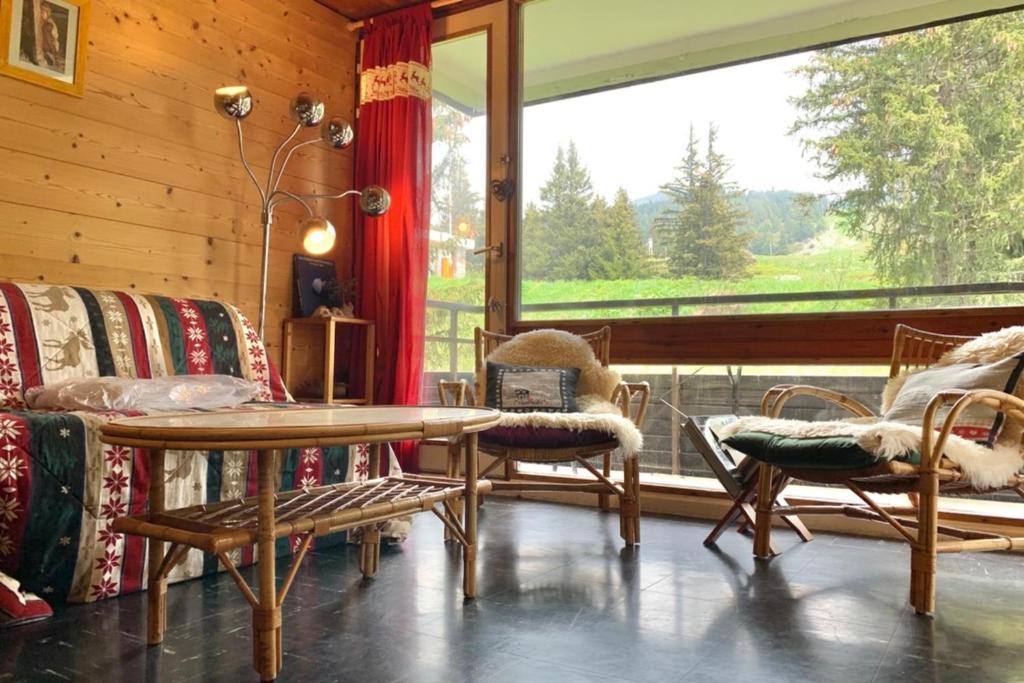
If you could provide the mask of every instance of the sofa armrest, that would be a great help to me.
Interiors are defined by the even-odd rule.
[[[621,381],[613,392],[612,401],[620,410],[623,416],[629,418],[638,428],[642,429],[651,395],[649,383],[645,381],[636,383]]]
[[[761,415],[773,418],[779,417],[783,407],[789,400],[798,396],[813,396],[845,409],[859,417],[873,417],[875,413],[855,399],[835,391],[823,388],[806,385],[776,385],[767,391],[761,401]]]

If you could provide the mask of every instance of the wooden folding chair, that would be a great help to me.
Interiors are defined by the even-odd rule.
[[[714,545],[723,532],[733,524],[739,522],[738,531],[742,533],[755,527],[758,480],[758,462],[748,458],[737,461],[733,454],[721,445],[708,422],[715,417],[732,417],[728,416],[689,416],[679,413],[683,420],[683,430],[710,468],[733,502],[729,509],[712,530],[703,543],[707,546]],[[805,542],[812,540],[813,535],[797,515],[786,515],[781,518]],[[790,479],[779,474],[773,485],[773,499],[776,505],[784,506],[789,505],[781,495]]]

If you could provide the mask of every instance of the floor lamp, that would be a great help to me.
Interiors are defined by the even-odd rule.
[[[238,150],[245,170],[259,192],[261,200],[261,221],[263,228],[262,259],[258,325],[259,336],[263,340],[265,326],[270,240],[274,208],[292,200],[304,207],[308,215],[300,224],[303,248],[311,254],[324,254],[334,246],[336,235],[335,227],[325,218],[314,213],[309,202],[322,199],[339,199],[352,195],[359,196],[359,207],[368,216],[381,216],[390,207],[390,196],[384,188],[372,184],[361,190],[350,190],[335,194],[297,194],[279,188],[287,166],[296,149],[323,141],[330,149],[339,150],[349,147],[354,139],[353,127],[341,117],[326,118],[324,103],[318,98],[307,93],[299,93],[291,103],[291,113],[296,123],[294,128],[275,149],[270,164],[266,183],[261,185],[245,157],[242,128],[242,120],[252,112],[254,104],[251,94],[246,86],[230,86],[217,89],[214,96],[215,109],[223,116],[235,122],[238,136]],[[314,128],[318,126],[322,128],[319,136],[295,143],[287,150],[279,167],[277,163],[281,152],[298,134],[302,128]]]

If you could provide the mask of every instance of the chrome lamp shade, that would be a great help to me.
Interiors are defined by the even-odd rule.
[[[245,155],[241,121],[252,113],[254,106],[252,94],[246,86],[236,85],[219,88],[214,92],[214,108],[219,114],[235,122],[238,136],[238,149],[244,169],[260,194],[263,231],[263,250],[258,328],[260,337],[264,337],[270,238],[274,209],[277,205],[291,201],[298,203],[307,211],[307,217],[299,226],[303,247],[309,254],[324,255],[333,248],[336,240],[336,230],[329,220],[314,213],[311,201],[339,199],[352,195],[358,195],[360,209],[368,216],[376,217],[385,214],[390,206],[390,196],[385,189],[377,185],[371,185],[361,190],[350,190],[335,194],[300,194],[279,188],[288,164],[296,150],[302,147],[323,142],[329,149],[340,150],[348,148],[354,140],[354,130],[349,122],[339,117],[327,117],[324,103],[320,98],[305,92],[299,92],[291,102],[291,113],[296,126],[276,148],[271,159],[269,173],[266,183],[260,184]],[[281,164],[277,164],[282,152],[303,128],[320,128],[319,135],[293,144],[285,151]]]

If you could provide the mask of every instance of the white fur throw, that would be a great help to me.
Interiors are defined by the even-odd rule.
[[[932,366],[944,366],[969,363],[993,363],[1024,351],[1024,325],[1005,328],[982,335],[946,352]],[[888,381],[883,392],[881,413],[888,412],[908,376],[921,370],[902,373]]]
[[[638,454],[643,446],[643,437],[641,432],[629,418],[623,417],[618,407],[608,401],[584,397],[578,400],[580,412],[572,413],[544,412],[515,413],[503,412],[498,426],[511,427],[521,427],[525,426],[561,429],[576,431],[594,430],[607,432],[619,442],[618,451],[627,456]]]
[[[502,344],[486,357],[485,362],[492,362],[523,366],[542,367],[577,368],[581,371],[576,393],[579,397],[596,396],[607,401],[611,399],[613,393],[621,378],[617,372],[601,365],[588,342],[579,336],[564,331],[551,329],[541,329],[520,334]]]
[[[843,436],[855,439],[860,447],[886,461],[920,449],[921,427],[901,423],[881,421],[875,418],[860,418],[848,420],[812,422],[797,420],[752,416],[742,418],[723,427],[720,434],[723,439],[733,434],[747,431],[760,432],[795,438],[809,438]],[[1024,465],[1021,450],[1014,446],[997,446],[991,449],[952,434],[945,445],[944,455],[959,466],[970,483],[980,489],[998,488],[1004,486]]]
[[[629,418],[622,416],[621,411],[610,400],[621,378],[618,372],[601,365],[589,343],[579,336],[561,330],[541,329],[520,334],[496,348],[484,361],[538,367],[580,368],[581,372],[577,388],[578,413],[537,412],[519,413],[503,412],[498,426],[513,427],[529,426],[579,431],[594,430],[607,432],[619,442],[619,452],[629,456],[639,453],[643,445],[642,433]]]

